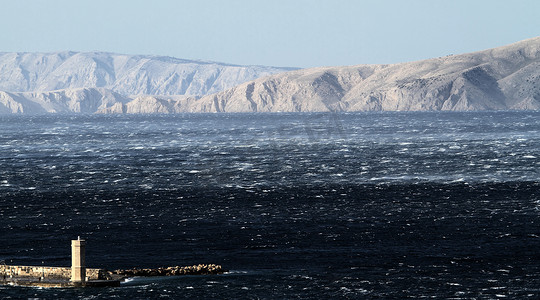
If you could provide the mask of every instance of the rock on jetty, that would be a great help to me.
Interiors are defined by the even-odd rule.
[[[123,270],[118,270],[110,271],[112,277],[122,276],[123,277],[131,277],[138,276],[142,277],[161,276],[169,276],[192,275],[209,275],[222,274],[228,271],[223,269],[221,265],[209,264],[198,264],[200,265],[188,266],[181,267],[179,266],[170,267],[152,268],[148,268],[140,269],[136,268]]]

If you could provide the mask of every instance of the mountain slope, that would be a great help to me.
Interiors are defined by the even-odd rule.
[[[404,110],[408,111],[433,110],[460,110],[540,109],[540,37],[505,46],[473,53],[391,65],[362,65],[358,66],[317,68],[292,71],[250,81],[228,90],[204,97],[195,103],[191,110],[207,112],[326,111],[339,111]]]
[[[290,68],[281,68],[257,66],[240,66],[208,62],[184,60],[168,57],[132,55],[126,55],[97,52],[84,53],[72,52],[60,52],[58,53],[0,53],[0,91],[15,92],[53,91],[62,89],[99,88],[106,88],[127,96],[144,94],[167,95],[204,95],[213,93],[233,87],[241,83],[263,76],[291,70]]]

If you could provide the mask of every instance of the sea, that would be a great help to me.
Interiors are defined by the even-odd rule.
[[[229,271],[222,275],[134,278],[112,288],[43,288],[0,286],[0,299],[500,299],[540,299],[540,112],[408,112],[188,114],[164,115],[0,115],[0,261],[15,265],[70,266],[70,241],[79,237],[86,240],[86,267],[113,269],[219,264]]]

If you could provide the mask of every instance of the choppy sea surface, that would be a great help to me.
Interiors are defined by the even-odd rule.
[[[110,116],[84,115],[0,116],[0,258],[9,264],[70,266],[70,240],[80,236],[87,240],[86,266],[106,268],[154,267],[206,263],[220,264],[231,271],[224,275],[157,278],[135,278],[118,288],[48,289],[0,286],[0,299],[322,299],[336,298],[349,299],[457,299],[540,299],[540,112],[508,112],[428,113],[211,114]]]

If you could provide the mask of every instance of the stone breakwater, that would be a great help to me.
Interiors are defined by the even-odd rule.
[[[4,280],[7,278],[26,278],[63,279],[70,280],[72,269],[68,267],[34,266],[5,265],[0,265],[0,280]],[[86,278],[89,280],[99,280],[104,279],[106,275],[106,271],[102,269],[90,268],[86,268]]]
[[[169,276],[192,275],[211,275],[222,274],[227,272],[221,265],[209,264],[199,264],[199,265],[179,267],[181,266],[166,267],[156,268],[146,268],[140,269],[136,268],[130,269],[109,271],[109,272],[113,278],[118,276],[125,277],[131,277],[138,276],[142,277],[161,276]]]
[[[227,272],[222,266],[213,264],[199,264],[199,265],[179,267],[181,266],[154,268],[137,268],[122,270],[109,271],[102,269],[86,269],[86,282],[80,283],[75,283],[70,280],[71,276],[71,268],[36,266],[12,266],[0,265],[0,285],[36,286],[39,287],[62,287],[85,286],[93,287],[120,286],[120,282],[130,277],[174,276],[189,275],[215,275]]]

